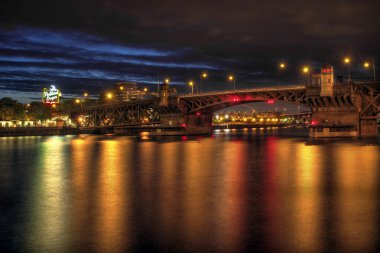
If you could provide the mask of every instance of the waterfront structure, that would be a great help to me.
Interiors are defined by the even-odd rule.
[[[212,119],[214,112],[230,106],[247,103],[278,100],[307,105],[311,108],[312,116],[310,131],[310,136],[317,137],[362,136],[377,136],[377,122],[380,110],[380,86],[378,82],[372,81],[358,83],[348,82],[334,82],[333,67],[327,64],[321,68],[321,73],[312,76],[315,80],[309,84],[277,87],[257,88],[223,91],[208,92],[186,95],[179,95],[170,91],[169,84],[165,82],[160,85],[159,97],[148,100],[109,104],[100,106],[86,108],[73,112],[72,116],[83,129],[94,130],[101,132],[122,132],[146,130],[153,131],[176,131],[180,134],[209,134],[212,130]]]

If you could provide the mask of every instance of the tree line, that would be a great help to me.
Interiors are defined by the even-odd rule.
[[[9,97],[4,97],[0,99],[0,120],[3,121],[18,120],[43,121],[48,119],[63,112],[66,112],[77,109],[81,106],[85,106],[94,105],[98,103],[98,101],[93,99],[87,99],[78,104],[75,99],[66,99],[61,101],[61,103],[55,106],[36,101],[26,104],[21,103]]]

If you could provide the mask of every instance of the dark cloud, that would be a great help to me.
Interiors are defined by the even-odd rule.
[[[58,83],[73,93],[89,88],[98,93],[104,86],[117,81],[128,80],[154,85],[159,70],[161,76],[171,76],[175,83],[184,85],[188,79],[195,78],[201,70],[208,70],[211,74],[207,89],[226,88],[225,73],[235,73],[241,86],[274,84],[278,78],[277,64],[281,59],[289,64],[286,74],[280,74],[283,82],[302,82],[299,67],[307,63],[317,68],[325,61],[333,64],[341,75],[345,71],[340,59],[351,51],[355,65],[353,69],[359,78],[365,76],[360,68],[362,60],[370,58],[380,59],[378,28],[380,24],[378,13],[379,1],[345,1],[341,0],[321,1],[229,1],[225,0],[193,1],[168,0],[152,1],[75,0],[55,1],[3,0],[0,4],[0,89],[29,91],[49,82]]]

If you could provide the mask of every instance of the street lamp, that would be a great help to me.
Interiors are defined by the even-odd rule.
[[[277,83],[278,86],[280,82],[280,72],[286,68],[286,64],[283,62],[281,62],[278,67],[277,74],[277,80],[278,78]]]
[[[374,59],[372,59],[372,64],[373,76],[373,80],[376,81],[376,78],[375,65]],[[363,66],[364,68],[369,70],[371,66],[371,63],[367,61],[363,63]]]
[[[369,72],[370,63],[366,61],[366,62],[363,63],[363,67],[368,71],[368,76],[370,80],[370,70]]]
[[[191,93],[193,96],[194,93],[194,88],[193,90],[194,86],[194,85],[193,81],[189,81],[188,85],[189,84],[190,87],[191,85]]]
[[[170,80],[171,79],[167,78],[164,80],[166,84],[169,84]]]
[[[111,100],[113,96],[112,93],[108,92],[107,94],[107,98],[110,100]]]
[[[205,79],[209,76],[206,74],[208,73],[204,72],[200,74],[199,79],[199,84],[197,88],[199,88],[198,92],[201,92],[201,84],[202,78]]]
[[[302,72],[306,75],[307,79],[307,84],[309,84],[309,78],[310,80],[309,76],[310,68],[308,66],[304,66],[302,69]]]
[[[236,80],[234,76],[233,75],[229,75],[228,78],[229,81],[233,81],[234,86],[234,90],[236,90]]]
[[[80,104],[81,109],[82,107],[82,100],[80,99],[76,99],[75,102],[76,104]]]
[[[86,98],[88,97],[88,93],[86,92],[82,95]]]
[[[350,67],[351,63],[351,59],[349,57],[345,57],[344,59],[344,63],[348,65],[348,79],[350,83],[351,80]]]

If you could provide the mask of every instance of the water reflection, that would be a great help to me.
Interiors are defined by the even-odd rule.
[[[58,252],[63,252],[67,250],[69,241],[65,234],[67,233],[68,217],[66,214],[67,210],[66,199],[67,201],[67,186],[65,165],[66,163],[65,156],[66,152],[62,137],[50,137],[40,146],[37,169],[33,178],[32,187],[28,201],[31,205],[31,210],[26,210],[26,214],[31,215],[29,216],[30,224],[30,232],[27,239],[33,251]]]
[[[19,202],[14,211],[4,211],[3,231],[8,231],[2,244],[22,251],[53,252],[236,252],[258,251],[289,252],[359,251],[371,252],[376,250],[379,228],[379,179],[380,145],[361,145],[348,141],[319,145],[305,145],[304,138],[284,138],[274,135],[261,135],[258,130],[242,136],[243,131],[221,131],[212,138],[175,138],[160,140],[143,140],[132,137],[100,136],[56,137],[24,139],[18,138],[7,139],[0,144],[2,164],[0,178],[3,195],[16,196]],[[20,156],[32,162],[27,163],[17,160]],[[16,187],[21,181],[24,187]]]

